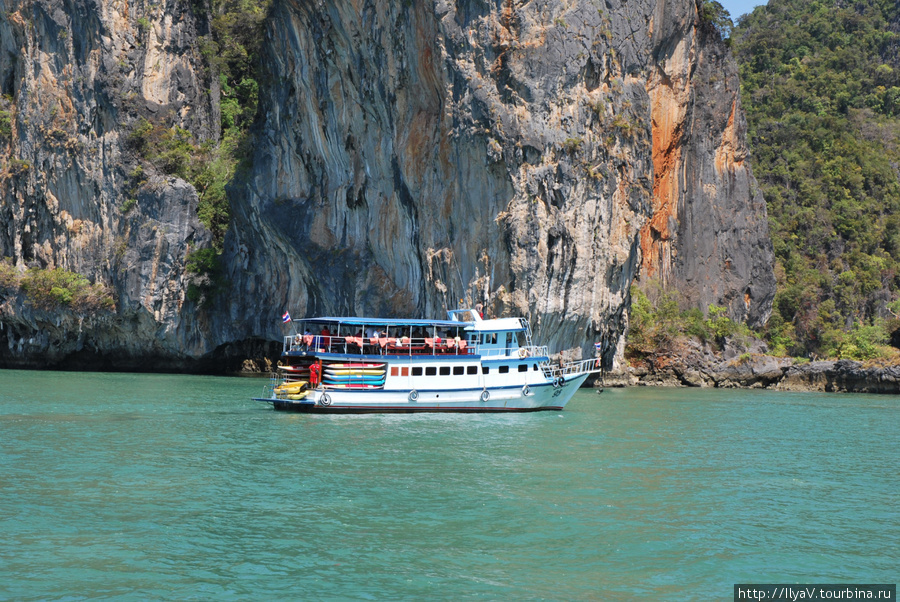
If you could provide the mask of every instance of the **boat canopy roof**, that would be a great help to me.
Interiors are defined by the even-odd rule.
[[[524,331],[525,329],[520,318],[498,318],[492,319],[482,320],[474,324],[473,330],[481,332]]]
[[[472,326],[472,322],[463,322],[447,320],[396,319],[355,317],[315,317],[295,320],[298,322],[322,324],[335,324],[361,326],[435,326],[443,328],[459,327],[464,328]]]
[[[522,331],[526,330],[520,318],[501,318],[484,320],[479,317],[472,321],[450,320],[393,319],[384,318],[346,317],[330,316],[332,317],[318,317],[298,319],[295,321],[310,324],[318,324],[358,326],[401,326],[451,328],[461,328],[469,331],[484,332]],[[457,312],[451,312],[451,317],[461,317]],[[472,314],[477,315],[473,310]]]

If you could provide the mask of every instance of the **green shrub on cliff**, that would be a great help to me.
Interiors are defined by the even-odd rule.
[[[10,258],[2,258],[0,261],[0,293],[5,293],[18,290],[19,286],[19,276]]]
[[[224,277],[219,253],[213,248],[195,250],[186,257],[185,267],[187,272],[192,275],[186,293],[188,299],[201,306],[207,306],[217,294],[224,288],[226,283]]]
[[[69,308],[79,313],[88,314],[100,311],[110,311],[114,309],[115,302],[108,288],[99,283],[93,284],[83,275],[58,268],[54,269],[31,268],[24,274],[19,283],[29,303],[38,309],[50,311],[62,308]]]
[[[697,0],[697,6],[701,24],[715,30],[726,43],[730,43],[730,37],[733,27],[733,23],[729,12],[717,0]]]
[[[747,115],[754,171],[766,199],[777,264],[778,293],[767,333],[772,344],[793,354],[826,357],[868,357],[881,347],[872,341],[886,340],[886,305],[900,294],[900,73],[900,5],[894,0],[772,0],[741,19],[732,36],[741,74],[742,103]]]
[[[632,302],[629,314],[629,326],[626,336],[625,356],[629,359],[641,359],[672,346],[677,340],[693,337],[703,342],[721,346],[727,339],[747,344],[754,338],[767,338],[770,355],[781,357],[790,355],[791,348],[795,343],[790,331],[790,324],[785,324],[779,313],[775,314],[769,324],[767,333],[755,332],[743,323],[732,321],[726,314],[726,308],[710,304],[706,317],[700,309],[681,311],[675,294],[651,287],[655,301],[651,299],[640,289],[634,285],[631,290]],[[877,319],[874,324],[855,323],[848,329],[825,328],[820,345],[821,352],[813,356],[821,359],[881,360],[896,359],[900,353],[888,344],[888,333],[900,329],[900,319],[894,319],[890,323]],[[892,311],[900,310],[900,301],[892,305]],[[824,310],[834,306],[826,302]]]
[[[11,116],[8,111],[0,110],[0,140],[8,139],[12,135],[11,120]]]
[[[725,313],[727,308],[710,305],[706,316],[697,308],[686,310],[681,309],[675,293],[664,291],[660,288],[653,291],[653,302],[638,286],[631,286],[631,307],[629,313],[629,326],[626,335],[625,356],[631,360],[648,356],[659,350],[664,349],[680,338],[695,337],[701,341],[719,345],[723,344],[726,338],[736,336],[748,339],[755,335],[745,324],[731,320]]]
[[[193,6],[196,14],[201,20],[211,13],[208,35],[201,39],[199,49],[208,67],[208,77],[219,84],[220,139],[217,144],[197,140],[189,131],[162,121],[153,122],[144,118],[136,120],[128,142],[136,152],[163,173],[180,177],[193,185],[199,194],[198,218],[213,233],[214,249],[221,251],[230,218],[228,188],[242,164],[248,161],[251,148],[249,129],[257,114],[259,90],[259,55],[264,38],[263,31],[271,0],[213,0],[209,3],[197,1]]]

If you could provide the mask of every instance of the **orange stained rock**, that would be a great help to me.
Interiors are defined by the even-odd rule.
[[[651,101],[652,150],[654,177],[651,219],[641,228],[640,239],[642,255],[642,273],[649,277],[659,272],[665,281],[672,255],[670,245],[675,233],[669,231],[669,225],[677,215],[679,183],[678,171],[681,165],[681,157],[685,108],[677,98],[670,82],[664,81],[650,91]]]
[[[736,134],[735,125],[735,117],[737,110],[737,100],[735,99],[732,104],[730,115],[719,146],[716,151],[715,158],[715,165],[717,173],[721,174],[726,171],[732,172],[737,168],[741,168],[743,163],[743,158],[736,158],[738,151],[742,146],[740,139]]]

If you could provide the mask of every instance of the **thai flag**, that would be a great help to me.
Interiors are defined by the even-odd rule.
[[[289,312],[285,312],[282,317],[283,323],[287,323],[292,321]]]
[[[602,349],[602,342],[597,342],[599,343],[595,343],[595,349],[599,351],[603,350]]]

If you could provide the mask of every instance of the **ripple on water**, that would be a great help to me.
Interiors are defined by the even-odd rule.
[[[729,597],[735,582],[892,582],[900,553],[896,476],[898,408],[893,398],[735,391],[637,389],[579,393],[563,413],[499,415],[436,414],[315,416],[280,413],[249,399],[262,385],[253,379],[155,375],[0,372],[0,597],[224,598],[228,597],[485,598],[628,599],[635,597]]]

